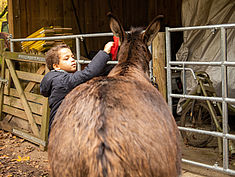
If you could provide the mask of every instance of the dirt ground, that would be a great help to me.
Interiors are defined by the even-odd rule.
[[[44,152],[39,149],[39,147],[23,139],[17,137],[9,133],[0,130],[0,177],[11,177],[15,176],[24,177],[32,177],[49,176],[48,173],[48,166],[47,153],[45,150]]]
[[[24,177],[44,177],[49,176],[48,164],[47,153],[46,151],[41,151],[38,146],[31,143],[25,140],[15,136],[10,133],[0,130],[0,177],[11,177],[15,176]],[[202,148],[196,148],[183,146],[183,158],[190,160],[194,160],[197,159],[197,161],[209,164],[214,164],[216,161],[220,165],[222,162],[222,157],[216,153],[216,147]],[[189,165],[183,163],[182,177],[227,177],[230,176],[210,170]]]

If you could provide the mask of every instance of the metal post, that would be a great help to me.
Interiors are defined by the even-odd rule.
[[[153,77],[153,58],[149,63],[149,72],[151,81],[154,80]],[[151,54],[152,54],[152,43],[148,48]]]
[[[74,38],[76,39],[76,54],[77,60],[80,60],[80,55],[81,57],[80,52],[80,41],[78,37]],[[81,65],[78,61],[77,64],[77,70],[81,71]]]
[[[187,94],[186,89],[187,87],[186,84],[187,86],[186,81],[186,75],[185,68],[185,64],[183,64],[183,94],[186,95]]]
[[[172,112],[173,112],[172,105],[172,100],[171,96],[172,90],[171,75],[171,70],[170,63],[169,63],[171,60],[171,42],[169,28],[167,27],[165,28],[166,34],[166,51],[167,67],[167,93],[168,105],[171,111]]]
[[[12,35],[11,33],[9,37],[10,41],[10,51],[13,52],[14,52],[14,47],[12,39]]]
[[[224,64],[225,61],[227,61],[227,49],[226,40],[227,42],[226,35],[226,29],[223,27],[221,27],[221,54],[222,60],[221,71],[222,89],[222,96],[223,102],[222,100],[223,114],[223,133],[224,135],[228,133],[228,111],[227,102],[225,101],[225,97],[226,99],[228,95],[227,90],[227,68]],[[228,168],[228,160],[229,162],[228,155],[228,139],[225,137],[223,137],[223,166],[226,171]]]

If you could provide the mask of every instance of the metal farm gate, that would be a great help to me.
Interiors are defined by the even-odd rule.
[[[209,107],[213,109],[212,102],[218,102],[222,105],[221,108],[221,121],[222,127],[220,131],[212,131],[202,130],[194,128],[187,128],[182,126],[178,126],[181,132],[186,132],[195,133],[201,135],[210,135],[218,138],[223,140],[221,148],[223,153],[223,166],[221,167],[216,164],[210,165],[189,160],[185,159],[182,160],[183,162],[202,167],[218,171],[232,175],[235,175],[235,171],[229,168],[229,140],[235,140],[235,135],[229,134],[228,121],[228,111],[229,103],[235,103],[235,98],[228,98],[228,93],[227,91],[228,87],[227,78],[228,80],[227,71],[227,67],[235,67],[235,62],[231,62],[227,61],[227,29],[231,29],[234,30],[235,24],[226,24],[224,25],[218,25],[200,26],[192,27],[170,28],[166,28],[166,48],[167,70],[167,77],[168,105],[172,110],[172,98],[184,98],[190,100],[205,100]],[[217,62],[199,61],[198,62],[194,61],[172,61],[171,52],[171,32],[178,32],[192,30],[216,30],[220,30],[220,45],[221,61]],[[203,96],[193,95],[186,93],[185,72],[193,70],[189,67],[193,65],[202,66],[204,65],[220,67],[221,72],[222,90],[222,97],[205,95]],[[172,70],[182,70],[183,80],[183,94],[172,94]],[[212,117],[216,117],[214,114]]]

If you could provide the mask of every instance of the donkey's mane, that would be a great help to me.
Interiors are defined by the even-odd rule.
[[[129,35],[127,36],[132,38],[131,39],[133,40],[139,37],[139,36],[143,30],[143,28],[141,27],[136,27],[138,28],[132,27],[131,26],[130,32],[128,33]],[[129,42],[129,38],[128,39]]]

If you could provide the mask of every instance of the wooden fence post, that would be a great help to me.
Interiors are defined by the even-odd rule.
[[[48,134],[49,120],[49,115],[50,111],[49,107],[48,98],[45,98],[45,101],[43,105],[43,112],[41,126],[41,131],[40,129],[41,134],[41,136],[40,134],[42,140],[46,142],[47,145],[48,138]],[[46,148],[46,146],[44,146],[40,145],[40,149],[43,150],[47,149]],[[47,66],[45,66],[45,74],[49,72],[49,68],[48,70]]]
[[[158,85],[158,88],[160,92],[166,101],[166,78],[165,61],[165,52],[166,54],[165,47],[165,33],[163,32],[159,32],[153,41],[152,45],[153,57],[153,76],[155,77],[155,81]]]
[[[5,61],[3,55],[4,50],[4,46],[5,44],[3,39],[0,39],[0,58],[1,64],[0,62],[1,66],[1,79],[5,79]],[[3,83],[0,83],[0,121],[3,120],[2,114],[3,102],[3,97],[4,87]]]

